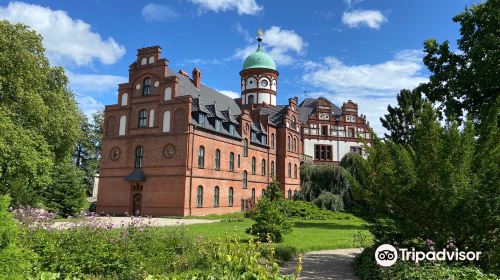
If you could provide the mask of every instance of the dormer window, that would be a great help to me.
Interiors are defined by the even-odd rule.
[[[235,135],[235,125],[230,123],[228,126],[228,130],[230,135]]]
[[[217,131],[221,131],[222,125],[222,123],[220,119],[215,119],[215,130]]]
[[[198,121],[200,126],[205,126],[206,120],[206,115],[203,113],[199,113],[198,116]]]
[[[267,144],[267,136],[263,134],[261,137],[261,140],[262,144]]]
[[[256,133],[252,131],[251,134],[251,140],[255,142],[257,141],[257,134]]]
[[[150,78],[146,78],[144,81],[143,91],[143,95],[145,96],[149,96],[150,94],[151,81]]]

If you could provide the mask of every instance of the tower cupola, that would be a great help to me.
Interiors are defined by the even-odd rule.
[[[241,84],[242,104],[246,105],[247,104],[265,103],[271,105],[276,105],[277,86],[277,81],[279,73],[276,69],[276,64],[270,55],[266,53],[261,45],[262,41],[263,31],[259,29],[258,34],[258,45],[256,51],[248,56],[243,63],[243,68],[240,72]]]

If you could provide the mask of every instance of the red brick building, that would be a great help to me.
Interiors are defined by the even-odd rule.
[[[233,99],[202,84],[202,75],[196,67],[189,76],[185,71],[173,72],[168,67],[168,60],[160,56],[161,48],[157,46],[139,49],[136,61],[129,66],[129,82],[118,86],[118,103],[105,108],[105,121],[97,205],[97,211],[114,214],[172,215],[181,216],[236,212],[244,209],[250,203],[258,199],[274,176],[279,180],[282,190],[287,198],[291,198],[300,188],[300,163],[303,156],[302,123],[309,125],[309,118],[315,118],[314,112],[303,112],[304,102],[299,106],[297,97],[288,100],[288,104],[276,105],[278,78],[279,74],[271,57],[261,49],[259,40],[259,48],[245,60],[243,69],[240,73],[242,98]]]

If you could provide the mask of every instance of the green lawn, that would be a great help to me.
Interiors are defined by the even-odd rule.
[[[371,243],[371,237],[366,227],[365,221],[350,214],[339,214],[339,219],[323,220],[293,220],[294,225],[292,233],[285,235],[283,245],[290,245],[296,247],[299,252],[306,252],[318,250],[359,247],[360,245],[354,239],[355,234],[359,233],[367,237],[367,241]],[[223,238],[227,235],[235,234],[244,240],[248,238],[245,229],[251,226],[253,221],[249,219],[245,219],[242,221],[225,221],[208,224],[201,224],[185,226],[187,232],[196,235],[201,235],[208,238]],[[228,215],[220,216],[213,215],[205,218],[220,219],[228,218]],[[232,214],[229,218],[234,218],[241,217],[241,214]],[[164,230],[173,230],[173,228],[164,228]]]

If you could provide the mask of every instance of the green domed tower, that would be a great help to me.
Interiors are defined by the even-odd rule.
[[[274,61],[271,56],[264,51],[261,45],[263,32],[259,29],[258,46],[255,52],[248,56],[243,63],[243,68],[240,72],[241,82],[242,105],[251,104],[259,104],[264,103],[276,106],[277,84],[277,80],[279,75]]]

